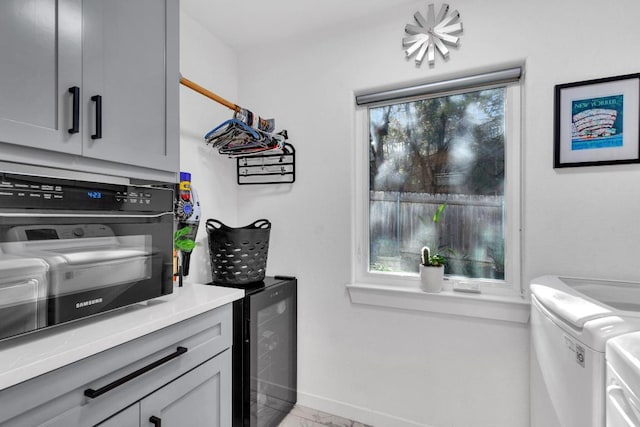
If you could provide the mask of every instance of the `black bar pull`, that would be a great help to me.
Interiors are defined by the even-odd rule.
[[[79,124],[80,102],[80,88],[76,86],[72,86],[74,87],[69,88],[68,92],[72,94],[72,127],[67,131],[71,134],[79,133]]]
[[[178,346],[175,352],[129,374],[102,387],[97,390],[91,389],[92,388],[84,390],[84,395],[90,398],[96,398],[103,394],[104,394],[145,373],[187,352],[187,348]]]
[[[161,418],[155,416],[151,416],[149,419],[149,422],[153,424],[156,427],[161,427]]]
[[[90,98],[96,103],[95,109],[96,117],[95,115],[96,120],[95,124],[96,130],[95,134],[91,135],[91,139],[95,140],[102,138],[102,95],[95,95]]]

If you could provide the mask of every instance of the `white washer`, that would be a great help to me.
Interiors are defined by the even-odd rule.
[[[605,353],[607,340],[634,331],[640,331],[640,283],[550,276],[543,276],[531,281],[532,306],[531,323],[531,427],[605,427],[605,374],[606,370]]]
[[[607,342],[606,347],[607,370],[606,375],[606,427],[640,427],[640,331],[613,338]]]

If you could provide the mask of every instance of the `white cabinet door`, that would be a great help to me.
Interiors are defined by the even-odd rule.
[[[1,0],[0,5],[0,83],[0,141],[49,150],[81,154],[81,137],[79,121],[79,112],[76,108],[77,132],[70,133],[74,120],[73,108],[74,96],[68,89],[75,87],[81,92],[81,48],[82,10],[81,0]]]
[[[140,422],[141,426],[184,427],[197,426],[220,427],[227,427],[231,425],[231,349],[227,349],[222,353],[160,389],[140,402]]]
[[[179,9],[177,0],[83,0],[83,78],[84,138],[83,156],[164,170],[175,171],[179,170],[178,77],[177,37]]]

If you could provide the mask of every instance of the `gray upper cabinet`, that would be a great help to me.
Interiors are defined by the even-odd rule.
[[[178,119],[178,68],[177,45],[178,41],[177,26],[171,23],[179,17],[178,1],[140,0],[83,0],[84,32],[82,54],[83,73],[84,139],[84,156],[165,170],[178,170],[178,124],[173,121]],[[101,118],[101,133],[97,127]]]
[[[81,133],[68,133],[73,124],[73,96],[68,89],[81,86],[81,46],[82,24],[81,15],[82,7],[81,0],[3,0],[0,4],[0,120],[0,141],[74,154],[82,154]]]
[[[93,165],[103,165],[111,173],[118,173],[118,168],[108,165],[121,164],[122,176],[131,176],[132,166],[173,173],[179,171],[179,5],[177,0],[3,0],[0,5],[0,142],[16,146],[28,147],[75,155],[67,159],[56,155],[51,158],[28,149],[24,152],[36,164],[64,167],[66,162],[78,169],[101,172]],[[62,165],[51,164],[54,160]]]

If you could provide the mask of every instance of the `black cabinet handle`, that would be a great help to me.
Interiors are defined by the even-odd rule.
[[[95,95],[91,97],[91,100],[95,102],[96,106],[95,105],[96,121],[95,120],[96,133],[90,136],[94,140],[102,138],[102,95]]]
[[[155,416],[151,416],[149,419],[149,422],[153,424],[156,427],[161,427],[161,420],[160,418]]]
[[[187,348],[178,346],[175,352],[129,374],[102,387],[97,390],[91,389],[92,388],[84,390],[84,395],[92,399],[100,396],[147,372],[154,369],[167,362],[187,352]]]
[[[71,134],[79,133],[79,125],[80,103],[80,88],[76,86],[72,86],[74,87],[69,88],[68,92],[72,94],[72,127],[67,131]]]

